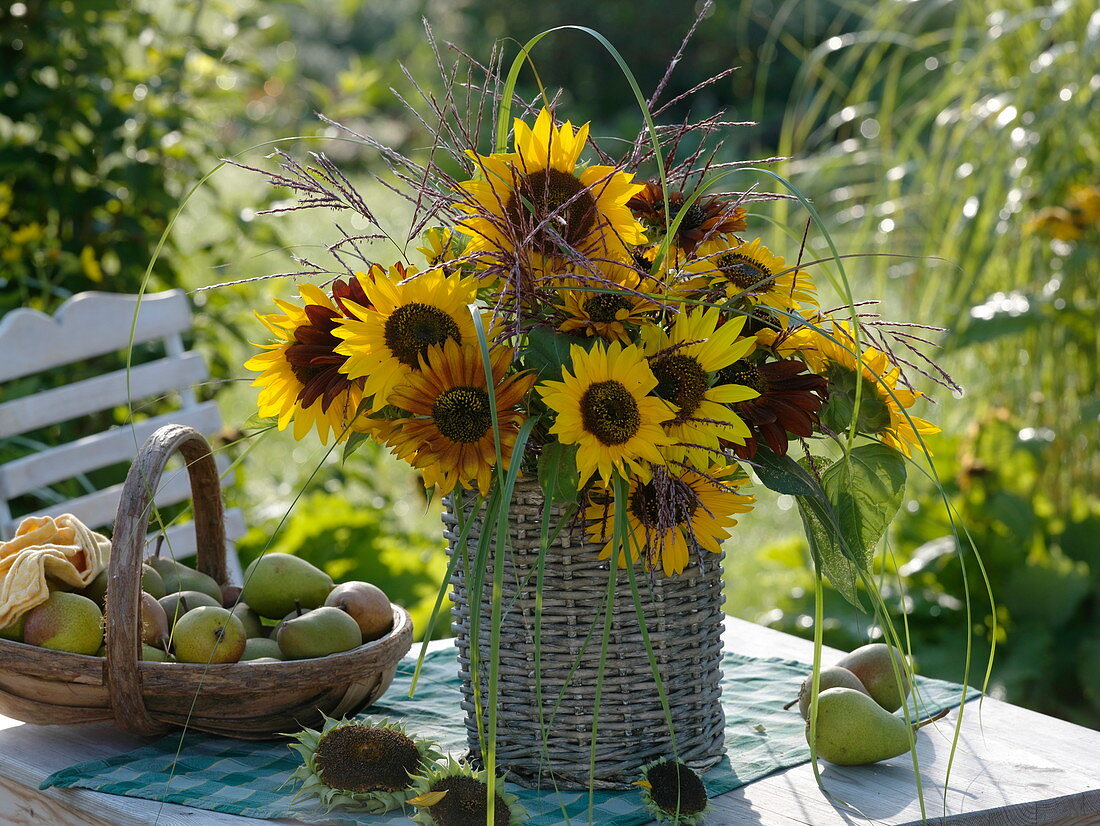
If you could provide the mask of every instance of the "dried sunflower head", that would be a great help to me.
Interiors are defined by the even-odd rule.
[[[412,776],[424,773],[442,756],[432,742],[407,733],[402,725],[385,722],[366,722],[325,718],[321,731],[306,729],[294,736],[297,741],[289,747],[303,757],[303,764],[290,777],[302,784],[295,797],[317,797],[326,812],[338,807],[351,811],[382,813],[402,807],[412,794]]]
[[[680,826],[697,826],[704,822],[708,801],[706,789],[698,774],[686,764],[674,759],[661,758],[642,766],[641,773],[642,779],[634,784],[641,787],[643,801],[647,809],[658,822],[676,824]]]
[[[419,812],[412,819],[423,826],[488,826],[487,771],[476,771],[467,764],[448,759],[447,763],[438,765],[414,780],[415,796],[407,801],[417,807]],[[503,781],[498,779],[494,796],[494,813],[492,826],[521,826],[526,813],[519,804],[517,796],[503,791]]]

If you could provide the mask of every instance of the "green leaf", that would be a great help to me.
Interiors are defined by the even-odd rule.
[[[527,332],[527,343],[523,350],[522,357],[523,365],[537,373],[540,380],[557,380],[561,378],[563,365],[571,365],[570,349],[572,345],[579,345],[588,350],[595,340],[569,336],[544,326],[536,326]]]
[[[576,500],[579,480],[579,474],[576,463],[577,445],[563,445],[556,441],[545,444],[538,461],[538,477],[545,500],[552,502],[570,503]]]
[[[869,567],[872,553],[900,506],[904,492],[906,477],[904,458],[898,451],[880,444],[869,444],[856,447],[826,470],[822,477],[823,487],[836,512],[840,530],[850,546],[857,555],[854,561],[865,569]]]
[[[370,438],[368,434],[361,432],[350,432],[343,448],[341,461],[346,462],[357,450],[363,442]]]
[[[778,493],[798,496],[813,495],[817,489],[812,476],[788,455],[780,457],[764,445],[760,445],[752,464],[753,468],[761,482],[768,488]]]
[[[841,595],[851,604],[866,614],[866,609],[860,600],[857,588],[859,577],[858,569],[851,559],[852,554],[840,533],[838,521],[830,503],[821,495],[797,496],[798,506],[809,548],[815,565]]]

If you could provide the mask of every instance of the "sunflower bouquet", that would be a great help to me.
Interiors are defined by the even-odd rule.
[[[245,365],[258,372],[258,412],[301,439],[314,430],[322,442],[374,438],[421,472],[426,486],[444,494],[467,488],[484,496],[512,465],[555,486],[545,494],[561,498],[563,485],[583,511],[589,533],[611,555],[615,510],[624,505],[631,534],[621,561],[634,558],[670,577],[682,571],[694,553],[718,551],[741,514],[753,507],[746,468],[764,451],[772,464],[788,454],[791,442],[854,432],[905,454],[936,426],[906,413],[918,398],[895,359],[868,328],[820,311],[811,266],[784,259],[748,230],[752,193],[716,195],[641,179],[627,164],[584,163],[590,127],[556,122],[551,108],[542,108],[530,120],[513,120],[511,150],[486,154],[467,148],[468,179],[436,182],[447,198],[432,217],[451,220],[425,229],[413,260],[374,263],[322,287],[302,283],[298,301],[276,301],[281,312],[258,316],[274,339]],[[276,181],[298,189],[319,176],[287,162],[292,174]],[[627,484],[627,502],[615,503],[610,495],[616,478]]]
[[[539,758],[510,764],[514,776],[541,777],[548,751],[569,752],[575,776],[624,783],[622,759],[598,775],[596,714],[620,715],[599,732],[622,727],[635,768],[676,751],[695,768],[713,765],[724,749],[720,706],[721,554],[741,515],[754,508],[753,484],[796,497],[815,567],[854,604],[875,591],[870,556],[901,502],[908,458],[937,427],[909,412],[922,395],[910,381],[913,371],[953,388],[949,378],[920,352],[932,328],[889,322],[848,290],[842,254],[814,260],[807,252],[810,226],[789,229],[783,248],[765,244],[760,206],[782,198],[801,203],[816,222],[814,207],[788,182],[745,161],[724,161],[708,141],[729,126],[720,112],[695,123],[657,125],[668,105],[637,95],[645,126],[631,140],[596,139],[587,123],[575,127],[552,97],[529,103],[515,94],[515,77],[539,37],[528,43],[505,76],[498,57],[485,66],[471,61],[461,94],[423,95],[431,111],[416,118],[433,132],[433,151],[418,161],[338,123],[344,138],[374,149],[393,174],[382,184],[405,199],[412,215],[405,243],[397,243],[350,180],[321,152],[305,165],[279,151],[280,172],[255,170],[298,197],[272,211],[325,208],[348,212],[378,233],[346,234],[329,246],[337,270],[300,258],[298,297],[258,317],[272,337],[244,366],[257,372],[258,412],[276,428],[350,449],[372,439],[420,472],[426,487],[443,496],[467,708],[471,750],[493,770],[500,692],[515,690],[498,733]],[[655,688],[650,703],[640,675],[625,669],[611,691],[612,644],[637,645],[639,625]],[[540,635],[588,624],[588,654],[561,647],[564,660],[546,669]],[[699,639],[650,638],[645,626],[675,614]],[[590,716],[561,722],[571,681],[585,681],[575,703],[597,699]],[[824,274],[849,301],[837,309],[822,309],[817,281]],[[636,740],[635,726],[666,719],[668,738]],[[740,191],[719,187],[733,175],[758,179]],[[484,122],[495,127],[491,151],[482,151]],[[757,181],[770,177],[787,192],[762,192]],[[378,240],[401,252],[377,259]],[[545,672],[557,683],[545,694],[539,684]]]

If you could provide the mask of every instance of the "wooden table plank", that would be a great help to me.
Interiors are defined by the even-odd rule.
[[[957,712],[918,732],[917,747],[929,821],[946,826],[1083,826],[1100,823],[1100,733],[990,699],[968,705],[946,793],[944,779]],[[45,822],[63,824],[126,824],[243,826],[294,821],[263,821],[77,789],[36,790],[48,774],[73,763],[121,753],[149,742],[120,732],[107,723],[78,726],[29,726],[0,717],[0,822]],[[921,823],[911,756],[906,755],[871,766],[842,767],[821,763],[823,781],[833,800],[821,793],[809,764],[782,771],[717,798],[707,822],[713,826],[847,826],[863,822],[900,826]],[[777,657],[807,662],[812,658],[812,643],[733,618],[726,621],[726,649],[757,657]],[[828,665],[843,653],[827,648],[822,659]],[[450,646],[450,641],[437,641],[432,648]],[[38,820],[28,819],[27,811],[37,812]],[[843,806],[844,799],[863,814]]]

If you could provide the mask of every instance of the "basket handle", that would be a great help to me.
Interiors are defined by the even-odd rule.
[[[124,730],[141,735],[153,735],[165,733],[170,727],[153,719],[144,705],[140,669],[140,615],[141,569],[147,528],[156,492],[168,460],[177,450],[183,455],[190,480],[197,545],[197,568],[223,585],[227,581],[224,512],[218,472],[209,443],[196,429],[185,425],[171,424],[160,428],[147,439],[131,466],[124,484],[116,517],[111,552],[105,619],[106,633],[106,674],[112,710],[117,725]]]

